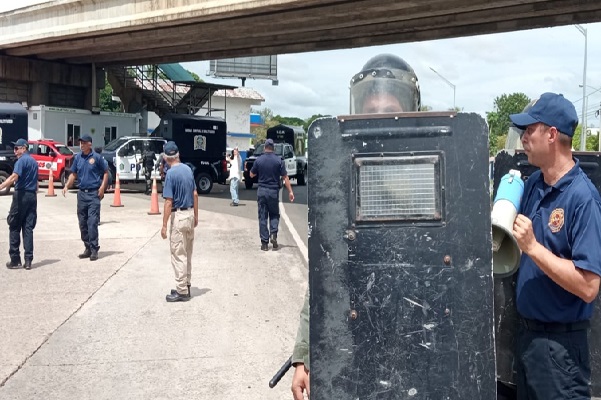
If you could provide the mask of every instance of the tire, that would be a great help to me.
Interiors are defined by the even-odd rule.
[[[253,188],[253,183],[252,178],[248,178],[250,179],[245,179],[245,188],[249,190]]]
[[[200,194],[208,194],[211,192],[213,185],[213,180],[210,174],[209,174],[205,172],[202,172],[198,174],[196,182],[197,182],[197,192]]]
[[[296,177],[297,185],[303,186],[306,185],[306,181],[305,176],[306,171],[305,170],[301,170],[301,172],[296,174],[298,175]]]
[[[67,180],[65,170],[63,170],[60,175],[60,182],[63,188],[65,187]]]
[[[4,171],[0,171],[0,184],[7,180],[10,175],[6,172]],[[0,192],[0,196],[8,195],[10,192],[11,188],[9,187]]]

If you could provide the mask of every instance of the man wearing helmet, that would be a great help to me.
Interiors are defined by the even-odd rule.
[[[421,103],[420,91],[417,77],[412,67],[401,58],[390,54],[382,54],[372,58],[365,64],[360,72],[353,76],[350,83],[350,114],[365,114],[419,111]]]
[[[421,96],[417,77],[412,67],[401,58],[390,54],[381,54],[372,58],[365,64],[360,72],[353,76],[350,83],[350,114],[373,114],[407,112],[414,112],[419,111],[421,104]],[[303,392],[310,393],[309,376],[309,293],[307,288],[304,304],[300,314],[299,327],[291,361],[295,369],[291,388],[294,400],[304,400]]]

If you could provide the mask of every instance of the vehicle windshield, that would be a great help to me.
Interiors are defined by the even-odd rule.
[[[55,145],[56,148],[61,155],[65,155],[67,156],[72,155],[74,154],[72,150],[68,147],[63,145]]]
[[[283,154],[283,148],[284,148],[283,144],[275,144],[274,152],[278,155],[282,156]],[[254,155],[258,156],[264,153],[264,144],[260,144],[262,145],[258,145],[256,149],[253,154]]]
[[[105,151],[115,151],[122,145],[128,141],[130,139],[121,138],[117,138],[108,143],[104,148]]]

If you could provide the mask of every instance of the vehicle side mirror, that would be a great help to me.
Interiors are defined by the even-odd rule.
[[[49,153],[49,157],[55,158],[57,156],[56,152],[51,150]]]
[[[119,150],[117,154],[118,156],[123,157],[126,155],[126,148],[124,147],[120,149]]]

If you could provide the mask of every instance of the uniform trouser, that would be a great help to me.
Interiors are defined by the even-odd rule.
[[[146,167],[144,172],[145,182],[146,186],[145,191],[146,194],[151,193],[152,188],[151,169]]]
[[[517,347],[517,400],[545,400],[590,399],[590,378],[591,374],[588,343],[588,331],[585,329],[568,332],[546,332],[532,331],[521,326],[518,336]]]
[[[100,200],[97,189],[86,192],[79,190],[77,197],[77,210],[81,239],[84,243],[86,249],[97,252],[99,248],[99,241],[98,228],[100,217]]]
[[[9,226],[9,253],[12,263],[21,263],[20,251],[21,231],[23,236],[24,260],[33,261],[33,231],[36,225],[37,219],[37,195],[35,191],[14,190],[11,207],[7,219]]]
[[[230,183],[230,191],[233,203],[238,204],[239,202],[238,190],[239,186],[239,179],[237,178],[231,178]]]
[[[260,238],[262,242],[268,242],[270,234],[277,234],[278,230],[280,216],[279,209],[279,189],[275,189],[259,187],[257,193],[259,228]],[[269,222],[269,229],[268,226],[268,220]]]
[[[170,242],[171,262],[174,270],[176,283],[176,289],[179,294],[188,294],[188,290],[187,286],[191,284],[191,273],[194,236],[194,212],[193,209],[172,212],[171,217]]]

